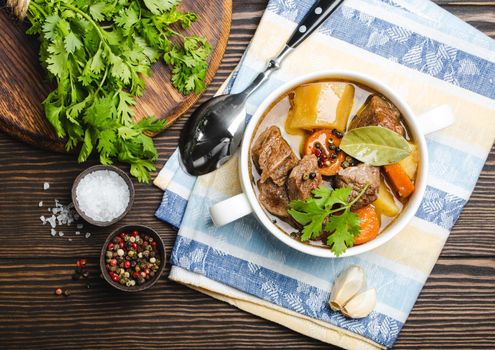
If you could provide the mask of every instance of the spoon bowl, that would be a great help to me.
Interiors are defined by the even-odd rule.
[[[200,105],[191,116],[182,131],[179,143],[179,147],[181,164],[185,171],[194,176],[202,175],[215,170],[226,162],[238,148],[241,142],[242,136],[245,126],[246,114],[245,103],[247,96],[241,92],[240,94],[222,95],[213,98]]]
[[[183,130],[179,141],[180,161],[182,168],[191,175],[198,176],[206,174],[215,170],[224,164],[239,148],[247,120],[245,106],[247,98],[266,82],[272,73],[280,68],[281,62],[287,55],[310,35],[339,7],[344,0],[317,0],[299,24],[277,57],[269,61],[265,71],[261,72],[241,93],[217,96],[203,103],[190,117]]]

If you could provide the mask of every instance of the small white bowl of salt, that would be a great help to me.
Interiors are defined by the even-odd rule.
[[[96,165],[89,168],[80,173],[75,180],[72,189],[72,199],[75,209],[84,220],[91,224],[103,227],[112,225],[122,219],[128,212],[132,206],[134,198],[134,187],[131,180],[127,174],[118,168],[113,166]]]

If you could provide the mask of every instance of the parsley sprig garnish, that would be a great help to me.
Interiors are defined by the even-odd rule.
[[[325,186],[321,186],[312,191],[313,195],[304,201],[296,200],[290,202],[288,211],[292,218],[300,224],[304,226],[300,237],[301,241],[306,241],[319,238],[324,231],[330,233],[326,242],[336,256],[340,256],[349,247],[353,246],[354,238],[360,234],[360,220],[358,216],[351,211],[351,207],[355,204],[368,188],[367,184],[351,202],[347,201],[353,189],[345,188],[334,189]]]
[[[148,75],[152,64],[162,58],[170,68],[172,84],[181,92],[187,94],[204,90],[207,67],[207,59],[212,49],[206,39],[196,36],[185,37],[178,30],[187,28],[198,18],[194,13],[177,11],[178,0],[31,0],[28,10],[28,18],[31,24],[27,32],[40,38],[40,61],[56,83],[56,87],[43,102],[46,117],[60,138],[67,138],[66,149],[70,150],[80,146],[78,161],[83,163],[96,149],[102,164],[111,164],[116,160],[131,164],[130,173],[140,181],[147,182],[151,179],[149,172],[155,170],[154,162],[157,158],[157,151],[149,134],[158,132],[164,128],[166,121],[154,121],[154,117],[150,116],[138,122],[133,121],[135,98],[143,93],[145,86],[143,75]]]

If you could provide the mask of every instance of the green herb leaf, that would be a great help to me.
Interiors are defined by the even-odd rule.
[[[365,186],[358,195],[352,202],[348,201],[352,188],[345,188],[333,189],[325,186],[321,186],[312,192],[312,196],[305,201],[297,200],[290,202],[288,213],[295,221],[304,226],[301,232],[300,241],[306,241],[319,238],[323,232],[328,233],[327,244],[335,255],[338,256],[345,252],[348,247],[352,247],[354,239],[360,232],[360,220],[358,216],[350,211],[351,206],[362,196],[368,186]]]
[[[93,150],[93,142],[90,129],[86,129],[84,136],[83,142],[78,158],[78,162],[82,162],[86,161],[92,152]]]
[[[98,73],[105,69],[105,65],[103,61],[103,51],[102,49],[98,49],[94,56],[90,59],[90,70],[94,73]]]
[[[80,147],[79,162],[85,161],[96,148],[101,164],[111,164],[116,159],[131,165],[130,173],[141,181],[150,181],[150,172],[155,170],[153,163],[158,157],[157,151],[149,134],[160,132],[165,126],[166,120],[157,121],[151,116],[142,119],[138,122],[133,121],[133,111],[136,97],[142,94],[145,86],[143,75],[149,74],[151,65],[162,56],[172,72],[171,82],[180,92],[187,94],[204,90],[207,68],[207,60],[212,48],[205,39],[195,36],[187,37],[178,32],[182,28],[188,28],[197,18],[196,14],[177,10],[178,0],[145,0],[141,1],[127,0],[63,0],[59,1],[45,0],[30,0],[28,19],[32,23],[27,33],[40,36],[40,60],[57,85],[43,103],[46,116],[60,138],[67,137],[66,150]]]
[[[355,237],[359,235],[360,231],[360,219],[356,214],[347,209],[340,215],[331,216],[325,226],[325,231],[331,233],[327,239],[327,245],[331,247],[332,252],[337,256],[339,256],[346,251],[346,249],[353,246]]]
[[[171,9],[175,6],[181,1],[179,0],[144,0],[144,2],[146,6],[152,13],[157,15],[162,13]]]
[[[46,117],[48,120],[54,127],[58,137],[62,138],[66,136],[66,132],[62,126],[60,119],[60,115],[63,109],[61,106],[57,106],[51,103],[44,103],[44,108]]]
[[[89,7],[89,12],[95,21],[103,21],[105,18],[104,12],[107,5],[105,2],[97,2]]]
[[[288,212],[296,221],[305,226],[302,232],[301,240],[306,241],[312,238],[319,236],[322,230],[323,221],[327,215],[327,211],[319,207],[313,198],[309,198],[306,202],[300,201],[293,201],[289,204],[289,208]]]
[[[386,165],[398,162],[408,156],[412,151],[410,146],[406,139],[395,132],[383,127],[375,126],[367,126],[350,130],[344,136],[339,147],[346,153],[362,162],[375,166],[379,166]]]
[[[65,38],[65,47],[67,52],[70,53],[74,53],[77,49],[81,48],[83,44],[82,43],[80,39],[72,32],[70,32]]]
[[[324,187],[322,186],[312,191],[314,199],[317,204],[320,208],[328,209],[333,207],[336,204],[340,204],[345,205],[348,203],[348,199],[352,191],[352,188],[346,188],[332,189],[328,187]]]

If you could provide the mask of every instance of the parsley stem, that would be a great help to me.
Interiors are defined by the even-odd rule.
[[[344,206],[331,210],[328,211],[328,215],[326,216],[329,216],[336,212],[348,210],[350,208],[358,201],[365,192],[369,186],[369,183],[367,183],[355,198],[351,202]]]
[[[104,75],[101,81],[100,82],[98,87],[95,93],[98,93],[101,89],[107,77],[108,69],[109,68],[106,68],[104,74]]]
[[[352,207],[361,197],[365,192],[369,186],[371,184],[367,183],[366,184],[356,197],[353,201],[349,203],[349,207]]]
[[[47,16],[46,12],[44,11],[42,7],[41,7],[37,4],[34,2],[30,2],[29,7],[33,7],[39,12],[46,18]]]

